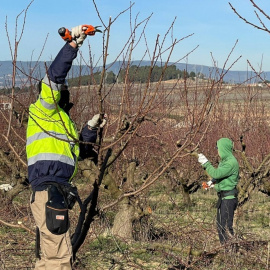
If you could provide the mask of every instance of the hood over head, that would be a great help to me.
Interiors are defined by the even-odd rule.
[[[233,143],[230,139],[226,138],[222,138],[217,141],[217,143],[218,153],[222,160],[223,159],[224,159],[231,155],[232,155],[233,149]]]

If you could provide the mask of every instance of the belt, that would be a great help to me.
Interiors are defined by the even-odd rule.
[[[33,192],[40,191],[44,191],[48,190],[48,188],[52,185],[47,184],[45,185],[34,187],[32,187]]]
[[[218,197],[223,198],[227,196],[232,196],[230,195],[237,197],[238,193],[237,189],[235,187],[233,190],[225,191],[221,191],[217,193],[218,195]]]
[[[52,181],[46,181],[48,182],[44,182],[37,186],[36,187],[32,187],[32,190],[33,192],[38,191],[44,191],[49,189],[52,185],[55,186],[59,187],[60,185],[60,187],[63,186],[67,186],[71,185],[67,182],[66,184],[64,183],[60,183]]]

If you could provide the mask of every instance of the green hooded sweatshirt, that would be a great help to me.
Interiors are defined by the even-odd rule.
[[[234,189],[237,185],[239,177],[239,166],[238,162],[232,153],[233,151],[233,143],[230,139],[226,138],[220,138],[217,142],[218,153],[221,159],[220,164],[219,162],[218,168],[214,168],[209,161],[203,165],[209,175],[216,180],[214,187],[217,192],[224,191],[230,191]],[[233,195],[229,195],[223,199],[230,199],[236,197]]]

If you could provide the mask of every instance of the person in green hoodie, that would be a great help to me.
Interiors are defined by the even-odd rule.
[[[214,178],[207,182],[208,189],[214,187],[217,192],[218,196],[217,209],[217,227],[220,243],[223,244],[227,241],[229,236],[228,231],[232,235],[234,235],[233,226],[233,221],[234,213],[238,203],[237,196],[237,191],[236,187],[238,182],[239,176],[239,165],[237,160],[233,154],[233,143],[230,139],[226,138],[222,138],[217,141],[217,148],[220,159],[219,165],[216,169],[203,154],[198,154],[198,161],[205,169],[210,177]]]

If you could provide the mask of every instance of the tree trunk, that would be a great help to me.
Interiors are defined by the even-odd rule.
[[[191,206],[192,204],[191,197],[190,199],[189,189],[185,184],[181,184],[181,188],[183,197],[183,204],[186,206]]]
[[[186,206],[190,206],[192,204],[190,196],[189,191],[190,190],[186,183],[189,182],[179,175],[179,174],[175,167],[172,167],[171,170],[175,177],[180,183],[181,185],[181,189],[183,197],[183,204]]]
[[[126,198],[120,202],[119,206],[119,210],[115,217],[114,222],[112,229],[112,234],[121,238],[125,240],[126,241],[130,241],[133,239],[132,230],[133,221],[134,221],[136,217],[135,212],[136,212],[134,207],[130,202],[129,198]]]
[[[119,237],[125,239],[123,240],[129,241],[133,240],[133,224],[135,220],[140,218],[143,214],[143,212],[139,205],[139,201],[131,197],[125,197],[120,203],[119,201],[119,206],[118,211],[115,217],[114,222],[112,229],[112,234]],[[126,180],[122,187],[124,192],[133,191],[140,180],[136,178],[135,174],[136,168],[136,162],[132,161],[125,167],[126,173]],[[111,193],[113,190],[111,188]]]

